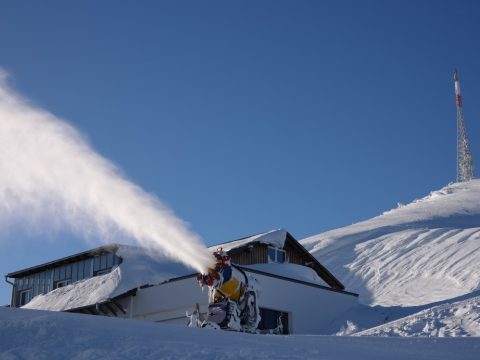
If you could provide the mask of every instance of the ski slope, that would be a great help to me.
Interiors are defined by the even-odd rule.
[[[454,298],[479,289],[480,277],[480,180],[473,180],[469,182],[452,184],[421,199],[389,211],[377,217],[349,226],[310,237],[300,242],[337,277],[346,285],[347,290],[360,293],[360,302],[367,305],[396,306],[417,306]]]
[[[469,336],[480,337],[480,297],[479,292],[475,292],[473,296],[466,296],[466,299],[457,301],[447,302],[443,304],[434,306],[395,321],[356,333],[354,335],[365,336],[379,336],[388,337],[397,336],[420,337],[462,337]]]
[[[424,359],[447,360],[455,359],[476,360],[480,351],[480,338],[445,338],[441,339],[419,338],[340,337],[328,336],[279,336],[259,335],[166,325],[150,322],[66,313],[21,309],[0,308],[0,359],[50,360],[54,359],[127,359],[131,360],[140,359],[300,359],[349,360],[353,358],[375,360],[391,360]]]

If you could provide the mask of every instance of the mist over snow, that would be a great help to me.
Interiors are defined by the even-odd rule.
[[[47,111],[34,106],[11,89],[7,83],[8,75],[0,69],[0,231],[6,231],[12,227],[21,227],[38,233],[56,231],[65,227],[87,239],[99,242],[111,242],[120,235],[137,244],[181,262],[203,273],[213,260],[211,255],[198,236],[192,233],[184,222],[178,218],[155,197],[147,193],[124,177],[112,163],[95,152],[76,129]]]

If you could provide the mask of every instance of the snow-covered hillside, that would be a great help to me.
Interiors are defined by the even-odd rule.
[[[450,337],[471,336],[480,337],[480,297],[479,292],[475,292],[473,296],[468,295],[462,300],[449,302],[428,308],[412,315],[361,332],[355,333],[355,335],[366,336],[382,336],[386,337],[394,336],[437,337]]]
[[[344,283],[349,291],[359,292],[361,303],[372,305],[393,306],[410,306],[427,304],[467,294],[479,288],[480,280],[480,179],[464,183],[452,184],[421,199],[387,212],[375,218],[305,239],[301,243]]]
[[[480,338],[409,339],[368,337],[300,336],[271,336],[164,325],[152,322],[55,312],[21,309],[0,308],[0,359],[78,359],[210,359],[302,359],[349,360],[353,358],[375,360],[395,360],[418,359],[452,360],[450,359],[477,360],[480,349]]]

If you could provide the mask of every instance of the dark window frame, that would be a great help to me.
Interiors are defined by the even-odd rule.
[[[288,262],[287,259],[287,254],[285,250],[277,248],[272,246],[268,246],[267,251],[267,255],[268,263],[283,263]],[[283,255],[283,261],[279,261],[279,253]],[[274,257],[274,258],[271,257],[273,251]]]
[[[61,288],[61,287],[65,287],[71,284],[71,279],[62,279],[64,280],[59,280],[54,282],[54,289]]]
[[[289,312],[274,309],[259,307],[261,319],[258,328],[262,333],[269,333],[274,330],[278,327],[278,320],[280,320],[282,325],[282,331],[279,335],[286,335],[290,334],[290,319],[291,317]]]
[[[26,289],[19,291],[18,297],[19,301],[19,306],[22,306],[27,304],[32,298],[32,288],[28,288],[30,289]]]

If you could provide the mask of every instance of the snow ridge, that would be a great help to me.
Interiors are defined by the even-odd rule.
[[[359,293],[361,302],[370,305],[395,306],[411,306],[427,304],[467,294],[478,289],[480,282],[480,179],[464,183],[452,184],[421,199],[389,211],[372,219],[308,238],[300,242],[345,284],[347,289]]]

